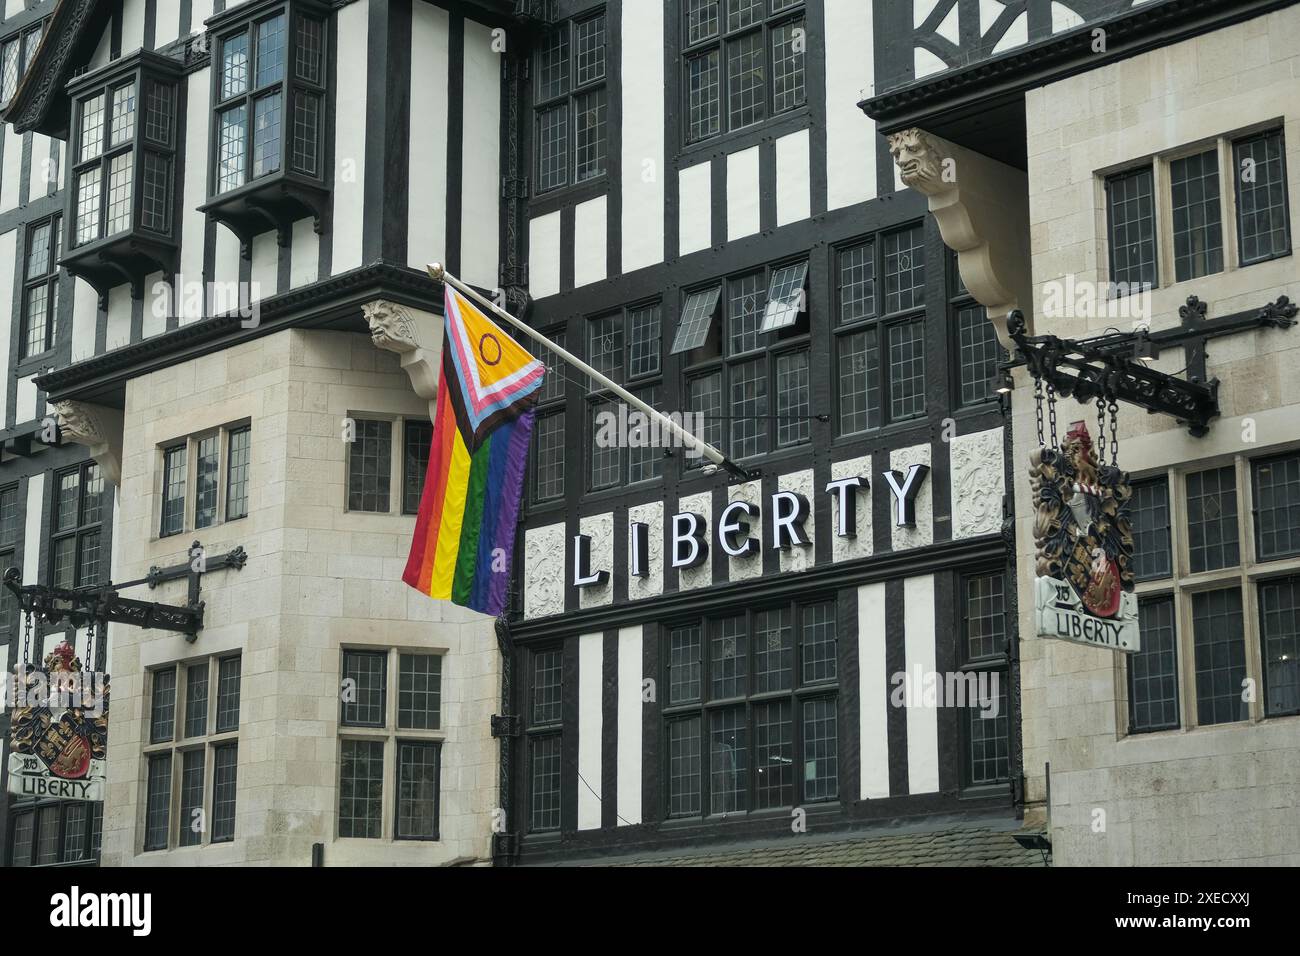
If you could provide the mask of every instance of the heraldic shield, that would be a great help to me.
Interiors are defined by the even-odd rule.
[[[1056,638],[1133,653],[1140,649],[1132,567],[1133,539],[1126,508],[1132,495],[1128,475],[1113,464],[1100,465],[1085,423],[1077,422],[1070,428],[1060,449],[1042,447],[1031,456],[1030,478],[1035,510],[1034,532],[1036,548],[1036,602],[1039,636]]]
[[[20,675],[10,732],[9,765],[9,791],[20,795],[78,800],[102,800],[106,774],[107,712],[108,684],[83,670],[72,646],[63,641],[46,657],[43,670],[27,665],[25,675]]]

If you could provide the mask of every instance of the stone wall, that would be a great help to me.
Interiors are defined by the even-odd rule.
[[[1213,862],[1300,863],[1300,716],[1130,736],[1121,736],[1127,696],[1123,667],[1112,652],[1033,637],[1033,522],[1026,466],[1036,444],[1033,402],[1027,378],[1019,371],[1014,399],[1025,763],[1031,823],[1044,817],[1045,763],[1051,764],[1051,821],[1056,863],[1125,865]],[[1043,318],[1044,284],[1071,275],[1077,280],[1103,281],[1107,278],[1106,217],[1102,176],[1127,164],[1280,119],[1284,121],[1293,248],[1300,207],[1300,10],[1296,6],[1033,90],[1026,98],[1036,333],[1081,336],[1133,324],[1112,319]],[[1222,415],[1205,438],[1193,438],[1170,419],[1121,406],[1120,463],[1137,477],[1192,463],[1217,464],[1295,446],[1300,437],[1300,330],[1251,332],[1209,343],[1208,374],[1219,377]],[[1178,325],[1178,307],[1192,294],[1208,302],[1209,318],[1260,307],[1284,294],[1298,299],[1298,262],[1290,256],[1176,284],[1166,268],[1152,299],[1152,330]],[[1095,430],[1096,411],[1062,401],[1059,422],[1083,419]],[[1155,367],[1172,374],[1187,365],[1181,348],[1163,354]],[[1096,810],[1105,811],[1105,830],[1095,831]]]
[[[428,417],[428,404],[415,395],[394,354],[377,350],[366,334],[292,329],[141,377],[127,385],[122,482],[118,497],[116,580],[139,578],[152,566],[179,564],[197,536],[211,555],[241,544],[250,556],[243,571],[222,570],[205,576],[206,625],[194,645],[161,632],[113,628],[113,692],[103,865],[253,863],[307,865],[316,842],[325,843],[325,864],[428,864],[490,859],[491,809],[497,805],[497,747],[490,735],[490,715],[499,708],[499,658],[491,622],[481,615],[429,599],[400,582],[415,520],[411,516],[350,513],[345,508],[346,443],[342,439],[344,417],[366,414]],[[434,650],[443,653],[440,841],[337,839],[341,646]],[[235,839],[232,843],[143,853],[147,668],[231,649],[242,650],[242,705],[239,734]],[[252,453],[249,515],[202,531],[158,539],[163,442],[243,419],[252,420]],[[155,590],[135,588],[126,595],[183,604],[186,585],[178,581]],[[385,769],[385,834],[393,831],[393,748],[389,745]]]

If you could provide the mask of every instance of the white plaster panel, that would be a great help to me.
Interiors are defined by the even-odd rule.
[[[565,604],[565,524],[558,523],[544,527],[528,529],[525,534],[524,577],[524,602],[526,619],[563,613]]]
[[[335,170],[333,190],[332,244],[331,267],[333,275],[362,266],[362,245],[366,213],[365,204],[366,122],[340,122],[335,125]],[[336,104],[338,116],[363,118],[367,115],[368,50],[369,0],[359,0],[337,11],[337,61],[338,76]],[[426,89],[414,103],[428,99],[430,91]],[[433,88],[434,96],[444,87],[440,84]]]
[[[278,273],[279,247],[276,233],[272,231],[256,236],[253,241],[250,280],[251,286],[248,297],[249,303],[274,296],[278,290]]]
[[[728,580],[733,582],[762,576],[763,553],[766,549],[763,541],[764,529],[763,516],[768,510],[762,499],[761,481],[750,481],[731,486],[728,490],[728,501],[744,501],[759,507],[758,519],[749,521],[750,527],[750,537],[757,539],[760,545],[759,553],[746,557],[738,557],[728,556]],[[711,547],[718,547],[716,528],[710,528]]]
[[[144,40],[146,0],[123,0],[121,11],[121,55],[126,56],[142,48]]]
[[[578,644],[578,773],[580,777],[575,788],[578,795],[578,828],[582,830],[599,828],[601,824],[603,704],[602,700],[603,652],[603,632],[580,635]]]
[[[614,525],[612,512],[583,518],[579,521],[580,533],[591,537],[591,562],[590,569],[593,573],[602,570],[608,572],[609,576],[603,585],[595,585],[578,589],[580,608],[606,606],[612,603],[614,571],[613,560],[613,543]],[[572,541],[567,545],[572,548]]]
[[[758,233],[760,229],[760,149],[757,146],[727,155],[727,233],[729,242]]]
[[[777,225],[781,226],[809,218],[811,214],[811,197],[809,149],[810,137],[806,128],[775,140]]]
[[[160,48],[179,38],[180,20],[180,3],[160,3],[156,5],[154,48]]]
[[[145,277],[143,311],[142,336],[146,338],[161,334],[166,331],[166,321],[172,310],[172,287],[162,272],[156,272]]]
[[[51,161],[52,153],[52,140],[43,134],[32,132],[31,161],[29,180],[28,201],[45,196],[49,193],[52,179],[57,179],[56,168]]]
[[[863,799],[885,798],[890,795],[889,770],[888,721],[890,684],[886,664],[886,588],[883,582],[858,587],[859,734],[860,750],[860,792]]]
[[[45,476],[42,472],[30,476],[27,485],[22,574],[22,584],[36,584],[40,575],[40,566],[39,555],[42,538],[42,514]]]
[[[679,568],[679,591],[711,586],[712,582],[712,549],[717,545],[712,540],[713,522],[711,493],[705,492],[680,498],[675,513],[691,512],[699,515],[704,519],[709,533],[705,540],[709,542],[710,556],[701,564],[693,568]],[[671,560],[671,542],[665,544],[666,560]],[[671,523],[669,527],[671,534]]]
[[[865,479],[865,486],[858,491],[855,497],[856,538],[844,538],[835,533],[839,520],[839,494],[831,495],[831,508],[832,560],[837,562],[870,556],[873,552],[872,493],[888,493],[888,487],[872,473],[872,456],[868,455],[831,463],[831,478],[835,480],[856,476]],[[877,480],[883,489],[877,487]]]
[[[34,381],[35,375],[19,378],[17,382],[15,414],[15,425],[33,421],[38,417],[40,404],[39,393]]]
[[[607,197],[601,196],[577,205],[574,210],[575,224],[574,272],[575,288],[605,280],[607,273],[608,230],[607,225]]]
[[[782,573],[806,571],[815,565],[815,544],[817,533],[815,515],[815,504],[817,496],[814,486],[814,472],[810,469],[784,474],[778,478],[777,485],[778,489],[797,493],[804,496],[808,502],[809,508],[808,518],[803,527],[809,543],[803,546],[792,546],[779,552],[780,569]]]
[[[936,671],[935,612],[934,579],[932,575],[904,579],[905,668],[911,681],[916,682],[916,674],[927,675]],[[938,712],[935,706],[924,706],[923,702],[913,700],[906,711],[909,794],[937,792],[939,788],[938,750]]]
[[[529,276],[530,292],[535,299],[540,299],[560,292],[560,213],[556,211],[530,220],[530,243]]]
[[[183,209],[181,217],[181,275],[178,282],[179,297],[176,311],[180,325],[202,319],[207,296],[188,293],[188,286],[204,283],[204,268],[206,216],[197,210],[207,199],[207,163],[188,161],[185,165],[183,180]],[[208,115],[211,77],[209,67],[189,75],[185,93],[188,116],[199,117]],[[186,156],[208,156],[209,122],[188,122],[186,126]]]
[[[412,45],[410,102],[418,105],[419,121],[411,124],[409,149],[408,192],[408,266],[423,270],[428,263],[445,259],[448,114],[446,96],[430,95],[431,91],[446,90],[449,72],[449,13],[432,3],[414,3],[412,18]]]
[[[3,160],[0,164],[0,212],[7,212],[17,207],[20,201],[20,179],[23,165],[22,161],[24,141],[27,134],[17,134],[10,125],[6,131],[3,147]]]
[[[0,263],[8,263],[9,267],[0,269],[0,308],[7,312],[13,300],[13,288],[15,273],[13,266],[16,260],[17,229],[0,234]],[[0,355],[9,356],[11,337],[14,323],[10,321],[0,321]],[[7,424],[7,400],[8,392],[7,388],[0,388],[0,428]]]
[[[466,19],[464,41],[464,97],[462,143],[461,274],[466,281],[484,288],[494,288],[498,285],[500,169],[497,159],[500,155],[501,55],[493,50],[492,29]]]
[[[711,206],[712,196],[711,163],[706,161],[696,165],[682,169],[678,176],[679,194],[679,254],[683,255],[709,248],[711,244]]]
[[[949,445],[953,538],[957,539],[998,532],[1002,524],[1002,500],[1005,484],[1002,428],[993,429],[954,437]]]
[[[656,3],[623,4],[621,15],[622,55],[621,76],[622,116],[636,119],[623,124],[621,155],[622,177],[622,232],[621,263],[624,274],[664,260],[664,170],[665,156],[664,131],[664,58],[660,43],[651,41],[664,35],[664,5]]]
[[[898,527],[894,514],[895,497],[883,477],[878,476],[875,483],[876,493],[888,494],[891,505],[890,513],[892,549],[897,550],[926,546],[933,543],[933,473],[929,473],[924,479],[915,501],[915,527]],[[916,464],[932,465],[931,447],[928,443],[901,449],[892,449],[889,459],[889,468],[898,471],[904,479],[911,465]]]
[[[294,222],[292,229],[290,256],[290,288],[294,289],[317,282],[319,270],[319,248],[320,238],[315,232],[313,220],[309,217]]]
[[[105,350],[109,351],[131,344],[132,312],[134,303],[129,285],[123,284],[109,289],[105,346]]]
[[[644,578],[628,575],[628,600],[635,600],[658,596],[663,593],[664,563],[664,506],[662,501],[653,501],[644,504],[628,507],[628,523],[642,522],[648,525],[648,575]]]
[[[641,626],[621,628],[619,634],[617,680],[617,729],[616,807],[619,825],[634,825],[642,822],[642,757],[643,749],[642,730],[643,630]]]
[[[98,296],[94,289],[82,279],[74,279],[72,325],[71,360],[75,362],[94,356],[98,317]]]

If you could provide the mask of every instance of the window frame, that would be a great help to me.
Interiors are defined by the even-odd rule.
[[[775,96],[772,35],[774,31],[802,21],[806,41],[808,29],[808,9],[804,0],[794,0],[782,9],[772,13],[772,0],[761,0],[763,11],[756,22],[733,30],[728,28],[728,0],[717,0],[718,30],[714,33],[693,43],[690,38],[689,0],[679,0],[680,33],[678,54],[681,110],[681,144],[684,149],[757,129],[785,117],[799,115],[809,110],[808,79],[808,49],[802,51],[801,76],[804,91],[801,102],[780,111],[774,109]],[[742,126],[731,127],[731,79],[729,71],[728,48],[755,35],[759,37],[763,76],[763,117]],[[716,51],[718,75],[718,131],[692,137],[692,119],[690,97],[690,65],[692,61]]]
[[[1139,480],[1164,479],[1167,483],[1170,518],[1170,574],[1136,581],[1135,592],[1140,602],[1151,598],[1172,597],[1174,604],[1174,636],[1177,658],[1177,692],[1179,712],[1178,725],[1164,730],[1133,730],[1130,725],[1130,666],[1127,660],[1115,662],[1121,694],[1117,706],[1117,724],[1121,737],[1192,730],[1202,726],[1223,727],[1250,725],[1294,717],[1300,713],[1268,714],[1267,709],[1267,663],[1264,658],[1264,636],[1260,610],[1260,585],[1300,575],[1300,554],[1263,560],[1257,557],[1254,499],[1254,469],[1257,464],[1300,454],[1300,449],[1283,447],[1252,453],[1236,453],[1179,465],[1139,476]],[[1196,654],[1193,603],[1195,596],[1225,589],[1236,590],[1241,596],[1245,679],[1253,681],[1254,699],[1246,703],[1246,716],[1239,720],[1200,724],[1196,686]],[[1227,466],[1234,470],[1240,561],[1235,565],[1196,572],[1191,571],[1186,478],[1190,475]]]
[[[969,705],[958,710],[961,753],[959,775],[961,790],[975,794],[1001,791],[1011,783],[1010,736],[1013,730],[1010,678],[1010,639],[1014,601],[1007,601],[1015,585],[1014,575],[1009,575],[1004,565],[989,565],[962,570],[958,573],[956,597],[959,602],[959,643],[956,649],[957,673],[975,673],[977,681],[980,674],[998,674],[999,686],[1005,699],[1007,711],[992,719],[1005,719],[1007,723],[1008,777],[990,781],[975,782],[972,761],[971,710]],[[970,654],[971,623],[969,585],[972,579],[997,576],[1002,580],[1002,648],[989,654],[975,655]]]
[[[62,213],[56,213],[46,218],[28,223],[26,227],[22,272],[19,338],[19,364],[38,359],[54,350],[57,344],[60,277],[59,259],[62,253],[64,239]],[[43,349],[32,351],[29,347],[32,316],[29,311],[31,293],[44,286],[46,292],[43,340]],[[29,263],[35,231],[46,226],[49,230],[46,253],[46,269],[37,277],[29,277]]]
[[[360,515],[411,517],[418,513],[418,503],[414,512],[405,509],[407,471],[406,450],[407,423],[429,426],[430,445],[433,438],[433,421],[417,414],[378,412],[359,412],[348,411],[347,418],[357,424],[364,422],[381,422],[389,424],[388,505],[386,510],[364,510],[351,508],[352,457],[358,443],[356,430],[353,431],[353,440],[348,442],[344,460],[343,509],[345,513]],[[426,474],[419,475],[421,494]]]
[[[49,16],[31,24],[4,36],[0,41],[0,108],[6,107],[21,86],[36,50],[43,37],[49,21]],[[5,70],[3,63],[4,53],[12,43],[15,50],[15,71],[13,89],[6,94],[2,87],[7,78],[2,74]]]
[[[1008,353],[998,340],[995,330],[985,308],[965,286],[960,274],[957,254],[953,252],[947,255],[946,287],[948,295],[949,347],[953,360],[949,362],[954,410],[980,409],[997,400],[999,396],[993,387],[992,380],[1001,365],[1009,359]],[[981,312],[983,325],[991,332],[995,355],[992,372],[983,383],[985,392],[983,397],[969,401],[965,400],[964,391],[966,381],[963,377],[965,366],[963,359],[960,316],[962,312],[974,307]]]
[[[929,371],[928,337],[929,245],[925,221],[921,220],[894,226],[835,245],[832,249],[832,281],[833,315],[830,326],[833,343],[832,384],[835,405],[833,434],[837,441],[852,440],[879,433],[886,429],[925,421],[931,413],[931,400],[923,387],[921,393],[921,409],[912,415],[893,417],[894,382],[888,354],[890,332],[895,328],[916,324],[921,330],[923,360],[926,366],[922,376],[923,386]],[[880,401],[878,412],[879,424],[871,425],[871,407],[867,406],[867,428],[846,432],[843,427],[843,393],[841,368],[846,340],[855,335],[874,331]],[[926,300],[892,312],[887,311],[885,262],[887,237],[918,229],[921,241],[919,247],[925,259],[926,273],[919,286]],[[872,249],[873,275],[872,311],[868,314],[842,322],[844,298],[840,261],[843,254],[869,243]]]
[[[207,530],[248,517],[252,492],[253,442],[251,419],[244,419],[159,443],[156,447],[158,505],[154,526],[157,539],[169,538],[199,530]],[[214,438],[218,441],[214,516],[210,523],[198,527],[198,468],[201,443]],[[184,503],[180,528],[168,531],[165,526],[168,484],[168,454],[182,447],[185,470]],[[231,436],[248,433],[248,472],[244,479],[245,492],[243,514],[230,515],[231,464]]]
[[[73,589],[105,582],[108,576],[109,534],[105,528],[105,512],[111,505],[111,499],[107,502],[109,484],[97,462],[91,460],[55,471],[51,485],[51,507],[48,538],[48,581],[58,587],[57,562],[58,543],[68,540],[73,540]],[[59,496],[62,479],[77,474],[76,520],[73,527],[61,531],[58,527],[60,502]],[[98,559],[99,572],[96,582],[84,582],[81,564],[82,544],[85,536],[93,533],[99,534],[100,555]],[[89,474],[97,471],[100,484],[98,507],[99,516],[97,521],[85,521],[88,502],[86,490]],[[111,528],[111,512],[108,512],[109,522]]]
[[[242,693],[243,651],[223,650],[146,669],[147,732],[141,747],[142,785],[137,821],[138,831],[136,846],[139,853],[164,852],[196,849],[234,841],[238,824],[237,803],[229,835],[215,836],[216,755],[218,750],[236,747],[236,787],[238,778],[238,748],[243,706]],[[199,806],[187,808],[201,810],[203,827],[197,842],[183,843],[181,838],[182,810],[186,808],[183,788],[186,753],[203,753],[202,768],[202,792]],[[166,812],[166,841],[160,845],[149,841],[150,816],[150,771],[153,761],[164,758],[170,760],[169,793]],[[236,709],[241,718],[233,729],[219,730],[217,724],[221,666],[232,660],[239,661],[240,699]],[[168,739],[153,741],[152,729],[157,675],[166,672],[174,673],[175,680],[172,690],[172,733]],[[188,713],[190,672],[206,669],[207,691],[204,704],[205,733],[189,736],[188,725],[192,715]]]
[[[574,383],[565,376],[566,364],[556,356],[538,354],[546,364],[546,376],[536,404],[533,439],[530,443],[528,459],[528,482],[527,505],[531,508],[555,506],[566,500],[569,459],[567,444],[568,437],[567,400],[568,387]],[[559,464],[559,493],[542,497],[540,493],[542,468],[548,464],[542,460],[540,435],[543,422],[557,416],[560,422],[561,441],[559,447],[562,456],[558,462],[550,462],[552,466]],[[542,330],[543,335],[560,347],[567,350],[568,328],[563,324]],[[550,391],[550,382],[558,383],[558,394]],[[543,346],[541,352],[550,353]]]
[[[52,867],[73,864],[97,864],[100,858],[102,835],[103,803],[98,801],[69,801],[45,799],[30,801],[16,801],[10,806],[5,846],[4,865],[10,867]],[[57,861],[43,863],[39,862],[41,820],[46,811],[54,811],[58,816]],[[24,862],[15,861],[16,837],[20,819],[31,817],[31,836],[28,859]],[[82,808],[89,810],[80,824],[83,848],[77,856],[69,855],[68,840],[72,833],[70,818],[75,810]]]
[[[532,166],[537,197],[548,196],[608,179],[611,159],[609,152],[610,101],[609,20],[607,7],[601,6],[583,11],[552,25],[542,36],[530,61],[536,79],[530,83],[530,92],[533,102],[532,131],[534,144]],[[604,156],[600,170],[582,178],[578,179],[577,130],[578,102],[586,95],[603,94],[605,117],[600,139]],[[542,117],[562,107],[565,113],[563,181],[548,185],[543,170]],[[582,83],[578,82],[578,55],[576,42],[578,27],[603,18],[602,34],[604,38],[604,67],[600,76]],[[566,49],[565,60],[566,80],[564,92],[543,96],[541,58],[546,42],[558,31],[564,31]]]
[[[340,704],[336,733],[337,768],[334,779],[333,835],[335,839],[385,844],[400,842],[440,843],[442,802],[441,777],[443,748],[448,738],[443,703],[445,696],[443,679],[448,670],[445,653],[431,648],[383,644],[370,645],[348,643],[339,648],[337,659],[341,687],[346,654],[382,654],[384,658],[384,690],[382,704],[382,724],[344,723]],[[343,748],[347,741],[381,745],[382,784],[378,803],[380,816],[378,836],[341,836]],[[435,744],[437,764],[434,794],[434,833],[431,837],[398,835],[400,790],[399,771],[400,748],[402,744]],[[427,729],[400,727],[400,662],[403,655],[439,657],[439,727]]]
[[[845,797],[846,770],[840,757],[848,723],[841,707],[844,675],[839,658],[846,639],[835,593],[820,593],[758,604],[730,613],[714,612],[673,618],[660,625],[658,672],[665,691],[659,712],[662,767],[659,783],[662,821],[751,819],[786,812],[787,804],[758,808],[758,766],[754,756],[758,745],[755,711],[759,705],[790,703],[790,749],[793,767],[789,807],[841,803]],[[712,771],[709,739],[712,715],[742,708],[745,715],[747,765],[745,787],[747,809],[712,812]],[[811,702],[832,700],[836,719],[836,783],[834,796],[808,797],[806,776],[796,771],[805,764],[804,705]],[[755,619],[759,614],[787,612],[790,624],[790,687],[778,690],[757,690],[755,658],[757,649]],[[700,769],[699,812],[673,814],[670,766],[673,724],[694,719],[699,721]],[[739,695],[714,699],[711,646],[724,621],[743,617],[746,638],[744,688]],[[834,619],[834,678],[804,680],[804,612],[818,606],[829,606]],[[671,633],[682,628],[698,628],[700,639],[698,665],[699,694],[695,699],[673,703],[671,696]]]

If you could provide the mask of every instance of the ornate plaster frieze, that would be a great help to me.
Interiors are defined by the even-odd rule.
[[[440,318],[432,313],[395,304],[385,300],[376,300],[363,305],[363,313],[369,325],[373,344],[378,348],[398,354],[401,366],[410,378],[414,392],[432,403],[436,398],[441,354]]]
[[[889,147],[903,183],[928,197],[929,210],[935,217],[944,243],[958,253],[958,266],[965,285],[986,310],[1004,348],[1013,348],[1007,329],[1007,317],[1016,308],[1024,312],[1032,330],[1032,298],[1027,177],[1026,173],[914,127],[888,136]]]
[[[54,402],[51,407],[57,417],[59,429],[62,440],[86,446],[92,457],[100,466],[105,478],[115,486],[120,486],[123,430],[123,413],[119,410],[95,404],[75,401]]]

